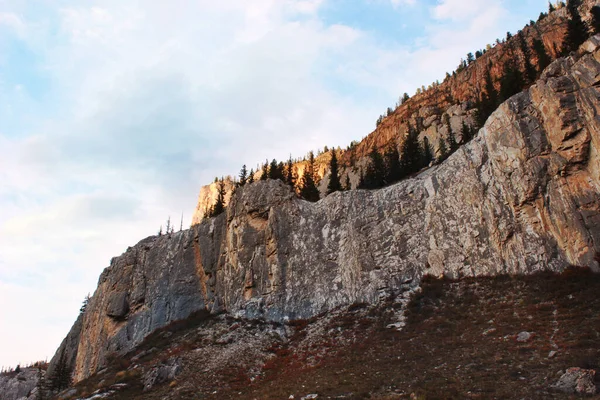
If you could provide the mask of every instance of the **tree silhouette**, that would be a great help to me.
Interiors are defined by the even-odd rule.
[[[483,126],[488,118],[496,108],[498,105],[498,93],[495,88],[494,83],[491,77],[491,70],[490,72],[491,65],[489,65],[484,75],[484,81],[485,93],[482,93],[480,102],[477,106],[478,110],[477,118],[477,122],[479,126]]]
[[[337,157],[334,149],[332,153],[329,166],[330,172],[330,177],[327,189],[327,194],[330,194],[334,192],[342,190],[339,174]]]
[[[461,131],[461,135],[463,143],[465,143],[469,141],[473,138],[473,133],[472,129],[468,127],[464,120],[463,122],[462,120]]]
[[[538,72],[540,73],[551,63],[551,59],[546,50],[544,45],[542,41],[538,39],[534,39],[533,43],[533,48],[536,54],[538,62],[537,61],[538,67]]]
[[[269,162],[270,161],[266,160],[262,167],[261,173],[260,180],[267,180],[269,176]]]
[[[448,131],[448,136],[447,140],[449,148],[450,153],[452,153],[458,149],[458,144],[455,137],[454,133],[450,127]]]
[[[367,166],[366,172],[364,176],[362,188],[368,189],[372,189],[376,188],[381,187],[385,184],[385,164],[383,158],[374,145],[373,146],[369,155],[369,163]]]
[[[45,374],[42,372],[42,368],[38,367],[37,376],[37,381],[36,385],[37,391],[35,399],[38,400],[47,400],[48,396],[47,395],[47,386],[45,378]]]
[[[284,181],[283,168],[283,164],[278,163],[275,158],[273,159],[270,164],[268,174],[268,178],[271,179],[278,179],[282,181]]]
[[[389,145],[384,154],[385,172],[385,182],[388,184],[398,181],[402,178],[402,166],[400,160],[400,155],[397,147],[395,141]]]
[[[254,172],[252,168],[249,173],[249,174],[248,178],[246,182],[247,184],[251,184],[254,183]]]
[[[437,159],[438,164],[439,163],[445,160],[448,156],[448,149],[445,142],[441,136],[440,135],[438,146],[439,155]]]
[[[570,18],[567,25],[567,31],[563,40],[562,49],[562,53],[566,56],[572,51],[577,50],[582,43],[587,39],[588,35],[586,24],[582,20],[578,8],[580,5],[580,0],[569,0],[566,7]]]
[[[537,72],[535,68],[531,62],[531,53],[530,49],[525,40],[523,33],[521,31],[517,34],[520,49],[523,56],[523,60],[525,73],[528,82],[533,83],[537,76]]]
[[[83,303],[82,301],[82,305],[80,308],[80,314],[86,313],[85,312],[89,303],[90,298],[90,294],[88,293],[85,297]]]
[[[434,158],[433,151],[429,142],[428,136],[424,136],[423,139],[423,145],[422,154],[423,158],[422,165],[424,166],[428,166],[432,162]]]
[[[295,189],[296,183],[296,178],[294,172],[293,165],[293,161],[291,155],[290,156],[286,165],[285,178],[285,182],[293,189]]]
[[[71,385],[71,370],[68,364],[66,352],[64,347],[63,347],[60,354],[59,359],[50,378],[50,386],[51,390],[56,391],[60,391],[67,388]]]
[[[300,196],[309,201],[315,202],[319,200],[320,196],[318,189],[317,189],[314,177],[314,153],[311,151],[309,154],[309,158],[308,163],[305,169],[302,176],[300,192]]]
[[[351,184],[349,173],[347,173],[345,179],[344,191],[348,191],[352,189]]]
[[[409,131],[407,136],[401,147],[400,153],[402,170],[403,170],[402,176],[404,177],[420,170],[423,157],[421,153],[421,147],[418,138],[418,132],[410,127],[409,126]]]
[[[208,217],[214,217],[219,215],[224,212],[225,208],[225,187],[224,180],[222,177],[218,182],[217,190],[218,190],[217,198],[215,204],[211,208],[208,213]]]
[[[515,94],[520,92],[524,88],[524,83],[521,72],[518,67],[513,60],[508,60],[504,65],[504,72],[501,78],[500,83],[500,91],[499,102],[501,103],[508,99]]]
[[[246,184],[247,180],[247,168],[245,164],[244,164],[241,169],[239,175],[239,186],[243,186]]]

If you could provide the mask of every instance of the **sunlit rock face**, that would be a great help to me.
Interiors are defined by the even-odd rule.
[[[589,40],[577,55],[554,62],[535,85],[501,105],[471,142],[461,147],[448,160],[409,179],[380,190],[337,192],[314,204],[300,199],[281,181],[261,181],[236,190],[224,215],[202,221],[191,229],[169,235],[148,237],[113,260],[104,273],[83,317],[63,344],[73,361],[75,380],[80,380],[102,368],[110,354],[124,353],[136,347],[150,332],[199,310],[276,321],[311,317],[340,305],[356,302],[374,303],[414,286],[424,274],[455,277],[503,274],[520,274],[543,270],[559,270],[570,264],[589,266],[597,270],[600,251],[600,124],[599,120],[600,36]]]
[[[337,154],[340,162],[341,181],[345,183],[347,175],[352,186],[357,188],[361,168],[365,169],[368,162],[368,154],[374,147],[382,152],[389,146],[398,146],[405,140],[410,127],[418,131],[421,143],[426,137],[435,155],[439,155],[439,144],[441,139],[447,141],[451,130],[458,143],[464,143],[462,131],[463,126],[472,127],[476,125],[476,101],[485,89],[485,76],[488,71],[498,90],[506,61],[513,60],[525,75],[525,65],[518,38],[516,36],[506,42],[492,43],[483,55],[463,70],[427,87],[425,91],[415,94],[407,101],[397,107],[376,126],[374,117],[374,130],[364,138],[346,149],[340,149]],[[560,8],[532,26],[526,26],[521,31],[524,42],[531,48],[534,40],[541,40],[547,53],[554,59],[559,56],[567,24],[567,15],[566,8]],[[212,183],[201,188],[192,224],[201,223],[207,209],[216,202],[216,184]],[[320,154],[319,150],[315,155],[315,173],[322,196],[326,194],[329,181],[329,168],[330,152]],[[584,19],[591,19],[589,11],[598,0],[584,0],[580,9]],[[294,162],[294,171],[299,178],[306,167],[306,161]],[[532,51],[528,58],[532,65],[537,66],[537,55]],[[226,203],[234,186],[226,182]],[[261,176],[259,171],[255,176],[256,180]]]

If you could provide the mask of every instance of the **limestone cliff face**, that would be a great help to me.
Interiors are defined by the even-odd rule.
[[[75,358],[75,380],[81,380],[103,367],[109,355],[130,351],[155,329],[200,310],[278,321],[310,317],[344,304],[355,302],[376,303],[380,298],[398,294],[427,274],[455,277],[558,270],[570,264],[586,265],[599,270],[600,238],[600,96],[600,35],[587,42],[576,56],[555,61],[533,87],[504,103],[491,117],[475,139],[459,149],[446,161],[398,184],[374,191],[358,190],[335,193],[314,204],[300,199],[280,181],[261,181],[235,191],[225,215],[203,221],[191,229],[170,235],[148,237],[115,259],[101,275],[97,289],[83,315],[80,333],[72,332],[80,340],[68,339]]]

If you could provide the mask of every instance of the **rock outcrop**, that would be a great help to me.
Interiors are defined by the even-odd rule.
[[[37,390],[36,386],[38,382],[40,373],[37,368],[23,368],[19,373],[8,373],[0,376],[0,392],[2,400],[34,400],[36,397]]]
[[[374,191],[358,190],[335,193],[314,204],[300,199],[282,182],[266,180],[237,189],[225,214],[203,221],[192,229],[168,235],[148,237],[113,260],[104,272],[81,320],[64,343],[68,355],[74,355],[74,375],[76,382],[99,370],[113,354],[117,355],[133,349],[152,331],[196,312],[226,313],[247,318],[262,318],[275,322],[312,317],[336,307],[357,302],[376,303],[382,298],[398,295],[416,285],[424,274],[453,277],[529,273],[541,270],[560,270],[570,264],[600,268],[600,118],[600,36],[590,39],[576,55],[555,61],[533,87],[503,103],[473,140],[459,149],[448,160],[398,184]]]

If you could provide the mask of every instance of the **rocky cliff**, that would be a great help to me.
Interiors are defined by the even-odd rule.
[[[45,371],[39,370],[36,368],[30,367],[32,368],[22,368],[20,372],[13,372],[0,375],[0,392],[2,400],[37,400],[38,390],[37,386],[39,378],[45,374]]]
[[[566,8],[559,8],[548,16],[523,28],[519,34],[491,45],[484,54],[464,69],[448,75],[443,82],[433,84],[396,107],[390,115],[386,116],[376,128],[362,140],[337,153],[340,160],[342,183],[348,175],[353,188],[358,186],[360,168],[366,168],[368,154],[373,147],[382,150],[391,145],[399,146],[408,134],[409,126],[419,131],[420,142],[427,138],[435,154],[438,154],[440,140],[447,140],[451,130],[460,144],[465,142],[461,132],[463,124],[469,127],[476,127],[476,103],[485,91],[485,77],[488,70],[496,89],[500,90],[500,80],[504,72],[505,63],[512,60],[525,76],[526,62],[530,63],[536,68],[538,60],[533,47],[533,40],[540,40],[549,56],[554,59],[559,56],[567,24],[567,15]],[[216,202],[216,184],[212,183],[201,188],[193,220],[194,225],[203,219],[206,209]],[[322,197],[324,197],[329,179],[328,163],[331,156],[327,152],[316,156],[316,179],[320,180],[319,187]],[[589,20],[589,11],[597,0],[586,0],[581,7],[581,14]],[[306,166],[306,162],[301,160],[294,163],[294,170],[297,176],[301,176]],[[228,183],[226,204],[234,187]],[[521,48],[520,37],[530,54],[524,54]]]
[[[300,199],[280,181],[261,181],[236,190],[225,213],[177,234],[148,237],[115,258],[104,272],[83,316],[63,344],[73,363],[76,382],[101,369],[110,357],[130,351],[154,330],[200,310],[279,322],[310,317],[342,305],[358,302],[374,303],[413,288],[424,274],[453,277],[528,273],[541,270],[560,270],[569,264],[584,265],[600,270],[600,118],[600,36],[590,39],[576,55],[555,61],[528,90],[503,103],[474,138],[443,163],[421,172],[418,176],[379,190],[337,192],[314,204]]]

